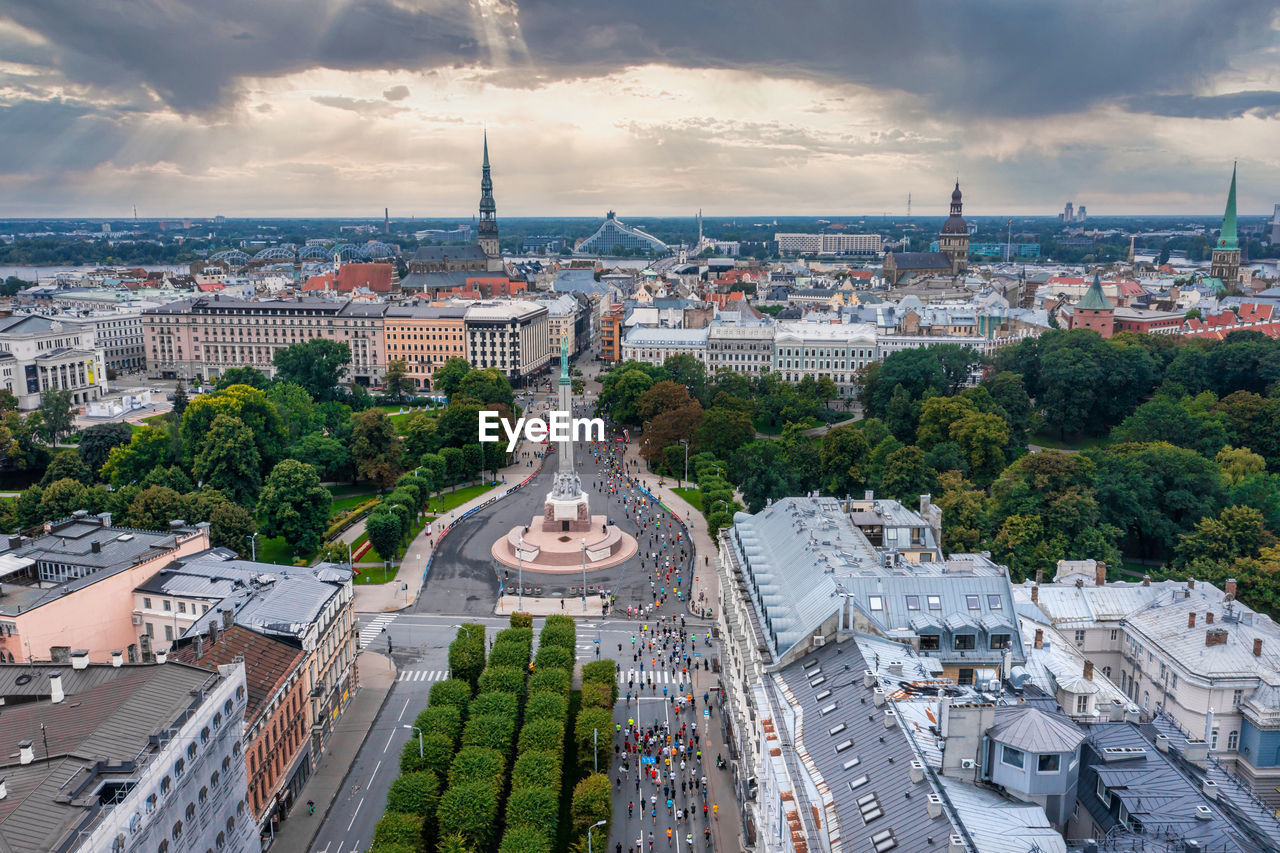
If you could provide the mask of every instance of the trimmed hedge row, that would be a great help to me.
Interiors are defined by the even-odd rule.
[[[563,762],[564,739],[567,727],[572,668],[576,649],[576,625],[569,617],[553,616],[547,619],[539,638],[539,651],[527,686],[528,692],[523,725],[517,742],[517,758],[511,773],[511,794],[507,803],[506,828],[498,853],[547,853],[554,847],[559,821],[559,803],[564,771]]]

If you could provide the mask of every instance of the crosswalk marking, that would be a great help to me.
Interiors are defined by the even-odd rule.
[[[630,680],[638,684],[678,684],[682,680],[678,674],[674,676],[666,669],[654,671],[647,669],[642,672],[636,669],[630,669],[624,671],[620,670],[618,674],[618,683],[625,686]]]
[[[430,682],[446,680],[448,675],[447,670],[408,670],[401,671],[397,677],[397,682]]]
[[[398,614],[381,614],[373,619],[360,630],[358,641],[358,647],[362,650],[366,648],[379,636],[383,629],[393,621]]]

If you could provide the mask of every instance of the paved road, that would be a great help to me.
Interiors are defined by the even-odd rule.
[[[518,525],[525,525],[541,513],[554,476],[556,459],[552,458],[530,485],[457,524],[438,546],[424,589],[410,612],[492,615],[501,583],[518,586],[518,571],[498,564],[489,553],[493,542]],[[640,555],[618,566],[588,573],[587,585],[601,585],[615,592],[618,607],[652,601],[650,585],[655,553],[662,540],[653,536],[653,525],[643,532],[636,518],[633,503],[645,497],[636,487],[625,487],[612,496],[594,484],[604,483],[604,472],[594,455],[580,446],[576,455],[581,462],[579,470],[593,513],[605,513],[611,520],[640,541]],[[581,574],[541,574],[525,568],[524,586],[541,587],[545,596],[571,596],[570,588],[582,586]],[[664,525],[670,521],[675,526],[662,528],[668,537],[678,532],[683,540],[672,553],[678,560],[680,548],[684,547],[686,564],[691,560],[686,530],[660,509],[642,508],[642,513],[658,512]],[[681,595],[687,595],[690,579],[687,571],[680,574]]]

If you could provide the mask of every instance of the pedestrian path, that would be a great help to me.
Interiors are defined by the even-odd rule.
[[[400,672],[397,678],[397,682],[430,682],[446,680],[448,677],[448,670],[408,670]]]
[[[396,614],[382,614],[377,616],[373,619],[360,630],[358,641],[358,647],[361,651],[367,648],[396,617]]]

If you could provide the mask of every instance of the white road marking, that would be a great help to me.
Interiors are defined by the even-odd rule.
[[[354,824],[354,822],[363,803],[363,798],[358,802],[358,803],[352,818],[349,823],[347,831],[349,832]]]

